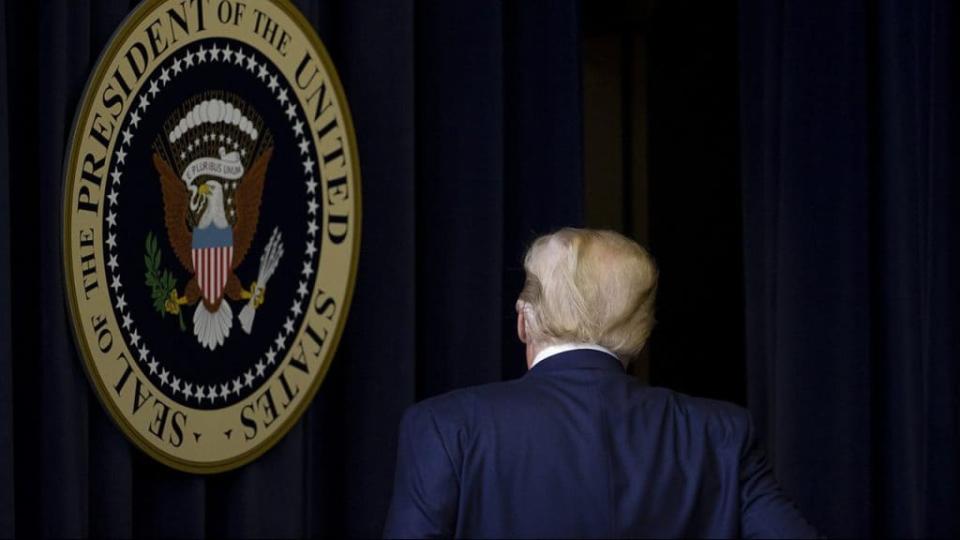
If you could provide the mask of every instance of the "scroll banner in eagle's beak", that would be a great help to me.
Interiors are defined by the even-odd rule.
[[[210,157],[203,157],[195,160],[186,166],[181,176],[184,182],[189,184],[196,178],[202,175],[216,177],[231,180],[236,180],[242,178],[244,171],[243,164],[238,160],[234,161]]]

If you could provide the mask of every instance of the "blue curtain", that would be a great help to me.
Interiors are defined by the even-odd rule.
[[[874,1],[741,0],[741,116],[747,340],[748,402],[772,450],[777,475],[812,522],[828,535],[846,537],[895,536],[953,537],[960,528],[960,379],[960,198],[958,118],[960,31],[956,4],[945,0]]]
[[[186,476],[151,461],[128,444],[94,398],[72,343],[61,284],[59,206],[62,187],[61,158],[80,93],[98,55],[133,3],[125,0],[19,2],[0,0],[0,535],[193,537],[202,536],[377,536],[380,532],[392,483],[397,425],[403,408],[415,401],[450,388],[510,378],[524,371],[522,352],[514,340],[513,301],[523,283],[520,262],[524,245],[535,235],[563,225],[580,225],[582,196],[579,73],[579,15],[577,2],[400,1],[380,3],[337,0],[297,2],[328,47],[341,76],[355,120],[363,179],[363,236],[356,292],[341,347],[312,406],[294,429],[266,455],[242,469],[211,477]]]

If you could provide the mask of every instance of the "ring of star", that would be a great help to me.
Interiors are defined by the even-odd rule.
[[[234,49],[228,43],[221,49],[216,42],[208,49],[201,42],[197,48],[188,47],[171,56],[161,67],[155,70],[136,104],[128,114],[125,128],[114,152],[107,197],[108,204],[104,219],[107,232],[104,236],[108,260],[110,290],[127,342],[141,364],[141,369],[163,388],[169,387],[174,396],[182,394],[185,401],[193,400],[200,405],[205,400],[212,404],[218,399],[225,401],[231,393],[238,396],[245,389],[254,389],[254,382],[268,375],[267,369],[281,358],[288,338],[295,334],[295,323],[305,312],[304,302],[309,295],[309,288],[319,254],[317,246],[319,226],[317,187],[318,163],[314,162],[309,135],[304,132],[303,111],[289,96],[290,89],[286,82],[271,71],[272,65],[257,52],[236,44]],[[308,214],[306,243],[298,287],[286,318],[271,346],[242,376],[210,385],[203,385],[172,373],[150,350],[145,340],[139,333],[128,308],[119,269],[118,243],[119,217],[118,199],[126,157],[143,115],[150,108],[151,100],[174,80],[202,62],[230,62],[253,73],[268,89],[282,108],[297,141],[303,167],[306,206]]]

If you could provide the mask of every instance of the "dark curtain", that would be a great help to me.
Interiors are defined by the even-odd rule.
[[[729,0],[672,0],[655,4],[646,28],[648,97],[646,121],[649,135],[648,170],[649,244],[660,271],[657,295],[657,324],[650,341],[650,382],[690,394],[745,404],[743,265],[740,211],[739,127],[737,52],[737,2]]]
[[[524,371],[522,351],[515,341],[513,302],[522,284],[521,257],[525,245],[537,234],[582,221],[578,16],[577,2],[400,1],[379,3],[338,0],[297,2],[328,47],[341,75],[355,121],[362,169],[363,221],[358,281],[344,338],[326,379],[308,412],[285,438],[259,460],[236,471],[209,477],[189,476],[156,464],[129,445],[93,396],[72,343],[61,284],[60,235],[61,158],[80,93],[99,52],[132,5],[125,0],[19,2],[0,0],[0,523],[0,535],[33,536],[377,536],[380,532],[392,483],[397,425],[402,409],[415,401],[451,388],[515,377]]]
[[[958,13],[954,2],[936,0],[857,2],[741,0],[741,73],[748,384],[748,402],[771,447],[777,475],[808,516],[825,534],[844,537],[895,536],[953,537],[960,528],[960,413],[958,367],[960,348],[960,181],[958,174]]]

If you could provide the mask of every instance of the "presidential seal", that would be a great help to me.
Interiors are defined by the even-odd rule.
[[[208,474],[241,466],[263,453],[292,427],[316,393],[331,362],[345,322],[353,288],[359,244],[360,182],[356,142],[344,93],[329,57],[312,28],[287,0],[159,0],[142,3],[119,28],[95,67],[79,105],[66,155],[63,216],[63,250],[67,296],[77,344],[89,378],[102,403],[129,439],[151,456],[176,469]]]

